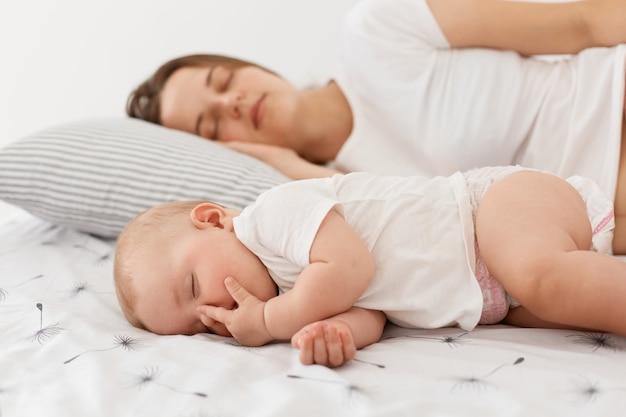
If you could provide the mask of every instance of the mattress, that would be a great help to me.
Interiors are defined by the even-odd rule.
[[[115,243],[42,221],[22,211],[0,222],[0,417],[47,416],[342,416],[620,416],[626,414],[626,338],[602,333],[486,326],[467,332],[454,328],[425,331],[388,326],[380,342],[359,351],[353,361],[338,369],[299,364],[297,351],[285,342],[254,348],[239,346],[234,340],[207,334],[191,336],[159,336],[129,326],[117,305],[112,280],[112,261]]]

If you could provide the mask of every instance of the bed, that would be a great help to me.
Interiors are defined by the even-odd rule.
[[[129,326],[118,307],[112,283],[112,261],[116,235],[128,217],[158,200],[210,196],[231,205],[243,205],[261,190],[286,179],[241,155],[221,154],[219,160],[228,159],[230,169],[245,169],[238,182],[220,188],[218,183],[196,189],[192,184],[175,182],[189,166],[165,165],[156,154],[134,160],[146,137],[156,149],[162,136],[171,160],[180,141],[191,141],[180,148],[200,146],[191,153],[202,156],[203,148],[217,146],[209,142],[176,135],[185,135],[131,120],[97,120],[58,126],[30,136],[0,151],[0,198],[23,209],[0,221],[0,417],[49,416],[343,416],[620,416],[626,407],[626,340],[617,335],[559,330],[523,329],[504,326],[482,326],[469,333],[456,328],[427,331],[402,329],[389,324],[380,342],[358,352],[355,359],[339,369],[300,365],[297,352],[284,342],[257,348],[242,347],[232,340],[209,334],[190,336],[158,336]],[[112,155],[107,147],[126,150],[124,156]]]
[[[339,369],[299,365],[297,352],[284,342],[254,349],[240,346],[233,340],[212,335],[180,336],[158,336],[129,326],[118,309],[111,278],[114,241],[55,225],[22,211],[0,223],[0,272],[3,278],[0,290],[1,338],[0,408],[2,417],[21,416],[137,415],[198,416],[470,416],[620,416],[626,403],[626,340],[620,337],[598,333],[510,328],[505,326],[481,327],[469,333],[456,329],[417,331],[388,326],[382,341],[359,352],[354,361]]]

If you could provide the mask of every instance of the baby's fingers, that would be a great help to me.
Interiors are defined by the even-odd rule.
[[[324,365],[329,366],[328,357],[328,353],[325,334],[325,328],[323,324],[318,322],[314,324],[312,332],[313,336],[313,359],[316,364]]]
[[[345,354],[343,343],[339,333],[335,327],[331,326],[326,329],[326,339],[327,359],[329,366],[334,367],[340,366],[347,361]]]
[[[256,298],[251,294],[243,287],[232,277],[227,277],[225,280],[225,284],[226,288],[233,298],[238,305],[242,305],[246,300],[251,299],[256,300]]]
[[[343,351],[343,358],[344,362],[351,360],[355,357],[357,349],[353,338],[351,333],[345,330],[341,330],[343,331],[339,331],[339,336],[341,340],[341,344]]]
[[[197,311],[201,312],[201,320],[205,326],[211,327],[214,322],[219,322],[225,324],[228,322],[232,314],[232,311],[221,307],[210,306],[208,305],[198,306]]]
[[[313,357],[312,340],[313,340],[312,336],[306,333],[299,337],[297,343],[293,343],[294,347],[299,350],[299,358],[301,363],[305,365],[309,365],[313,364]]]
[[[307,326],[295,335],[292,340],[292,345],[296,348],[300,350],[300,359],[301,363],[306,365],[315,364],[324,365],[330,367],[337,367],[342,365],[354,356],[354,345],[345,347],[344,342],[351,342],[350,338],[344,338],[343,332],[338,330],[334,325],[326,326],[320,322]]]

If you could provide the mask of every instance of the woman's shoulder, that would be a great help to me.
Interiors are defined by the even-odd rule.
[[[348,14],[345,24],[347,36],[352,33],[360,37],[362,42],[363,37],[370,40],[389,40],[394,48],[410,45],[415,46],[416,42],[422,42],[431,47],[450,47],[445,37],[425,0],[361,0]]]

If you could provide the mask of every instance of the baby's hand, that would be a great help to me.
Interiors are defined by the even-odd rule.
[[[237,341],[243,345],[248,346],[261,346],[273,340],[265,326],[264,313],[265,302],[260,300],[243,288],[232,276],[225,279],[225,286],[238,306],[231,310],[226,309],[222,307],[209,306],[207,305],[198,307],[198,311],[202,313],[204,317],[200,317],[205,325],[210,326],[216,321],[222,323]]]
[[[291,340],[293,347],[300,350],[300,362],[306,365],[317,364],[332,367],[337,367],[354,358],[356,352],[356,348],[351,329],[344,321],[329,319],[310,324],[304,327],[293,336]]]

